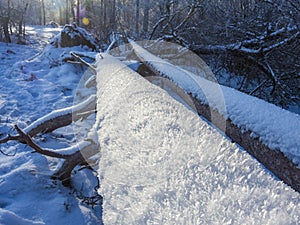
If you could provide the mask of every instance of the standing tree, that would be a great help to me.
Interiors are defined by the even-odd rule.
[[[80,0],[77,0],[76,7],[76,21],[77,25],[80,25]]]
[[[136,6],[135,11],[136,9],[135,17],[135,21],[136,19],[135,24],[135,32],[137,36],[139,33],[139,27],[140,13],[139,14],[140,8],[140,0],[136,0]]]
[[[2,10],[3,13],[1,17],[3,30],[5,39],[5,42],[10,43],[11,43],[11,39],[9,30],[9,26],[11,14],[11,4],[10,0],[7,0],[7,4],[5,8],[5,5]]]
[[[45,4],[45,0],[43,0],[41,1],[42,7],[41,6],[42,10],[42,24],[45,25],[46,25],[46,15]]]
[[[143,30],[145,34],[148,33],[149,29],[148,30],[149,26],[149,15],[150,5],[150,1],[144,1],[143,14],[144,14],[143,17]]]

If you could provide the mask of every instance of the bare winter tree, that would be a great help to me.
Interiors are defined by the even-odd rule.
[[[161,0],[157,1],[135,0],[121,0],[115,1],[102,0],[70,1],[66,0],[70,11],[66,10],[66,23],[68,19],[68,12],[76,12],[72,9],[77,5],[77,23],[79,23],[79,11],[80,3],[87,9],[86,15],[91,23],[87,27],[98,35],[103,42],[108,42],[111,32],[120,32],[128,36],[133,36],[137,39],[147,36],[151,39],[161,39],[177,43],[192,50],[206,60],[219,78],[225,74],[227,79],[234,81],[235,88],[247,93],[264,99],[286,108],[293,104],[300,104],[300,81],[299,77],[300,66],[299,62],[300,52],[300,4],[298,0],[236,0],[224,1],[214,0],[210,1],[190,0]],[[11,140],[16,140],[27,144],[42,154],[54,157],[63,158],[65,162],[62,167],[54,176],[60,179],[68,180],[72,169],[79,163],[84,163],[89,156],[95,154],[97,147],[92,141],[86,141],[81,145],[81,149],[70,155],[58,154],[41,149],[35,144],[33,139],[36,134],[42,132],[49,132],[72,122],[72,116],[68,110],[62,117],[55,118],[55,124],[45,118],[43,123],[37,126],[32,126],[23,130],[16,127],[17,134],[8,136],[0,141],[1,144]],[[0,2],[0,19],[3,35],[6,42],[11,42],[11,36],[10,27],[19,27],[20,34],[20,23],[24,25],[24,19],[27,11],[41,10],[37,6],[42,6],[42,11],[38,14],[46,24],[46,9],[45,0],[40,1],[19,1],[24,4],[17,4],[18,0],[6,0]],[[93,112],[93,105],[87,111],[78,111],[77,120]],[[81,157],[78,151],[86,153],[87,157]],[[230,86],[230,81],[221,81]]]
[[[17,42],[23,44],[24,40],[23,39],[25,35],[25,23],[27,22],[31,24],[37,24],[39,23],[38,19],[40,14],[40,4],[37,0],[33,1],[27,0],[8,0],[6,1],[1,1],[0,6],[0,10],[1,12],[0,17],[1,31],[0,29],[1,36],[3,32],[5,38],[4,41],[9,42],[13,42],[11,41]],[[17,39],[11,37],[12,33],[13,34],[17,35]],[[37,15],[37,17],[28,17],[29,14],[33,15]]]
[[[183,1],[177,4],[176,1],[163,1],[158,10],[161,14],[154,24],[150,38],[160,38],[180,44],[192,50],[207,60],[215,72],[221,71],[217,76],[224,74],[225,69],[231,76],[232,80],[236,80],[238,76],[240,80],[234,87],[242,91],[269,101],[286,108],[290,105],[299,104],[300,100],[299,91],[299,64],[297,60],[299,56],[299,39],[300,35],[299,16],[299,2],[294,0],[284,1],[277,0],[271,1],[242,0],[238,1],[212,1],[208,2],[196,1]],[[230,86],[230,82],[224,83]]]
[[[0,16],[2,28],[3,30],[5,41],[6,42],[10,43],[11,41],[11,39],[9,29],[9,25],[11,17],[11,4],[10,0],[7,0],[5,4],[1,2],[1,16]]]

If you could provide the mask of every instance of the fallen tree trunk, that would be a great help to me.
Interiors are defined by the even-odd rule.
[[[141,224],[155,221],[163,225],[171,221],[179,225],[188,221],[192,224],[211,223],[221,224],[225,221],[241,223],[251,217],[258,222],[263,218],[265,224],[283,217],[281,214],[272,215],[266,219],[264,215],[268,215],[270,206],[275,198],[280,204],[274,204],[273,210],[281,210],[282,205],[290,205],[295,208],[289,212],[283,210],[283,214],[297,222],[298,211],[294,211],[298,206],[293,201],[289,194],[300,195],[271,175],[252,157],[217,131],[193,112],[176,101],[165,91],[148,82],[138,74],[119,61],[109,55],[103,54],[103,58],[97,60],[97,84],[98,98],[96,123],[94,127],[98,134],[97,136],[101,151],[98,173],[100,184],[98,191],[103,198],[103,223],[108,224]],[[220,217],[220,211],[225,213]]]
[[[233,142],[237,143],[241,146],[250,154],[265,166],[269,170],[281,180],[290,186],[296,191],[300,192],[300,169],[280,151],[271,149],[260,141],[258,137],[253,137],[252,132],[248,131],[244,132],[229,119],[226,119],[226,128],[225,133]],[[219,116],[223,120],[225,119],[220,113],[215,110],[212,110],[208,105],[204,104],[199,100],[191,96],[193,100],[199,115],[205,118],[212,123],[211,117],[212,113]],[[215,125],[218,127],[218,123],[213,123]]]
[[[212,109],[208,104],[203,102],[199,99],[194,96],[193,94],[189,93],[191,98],[193,101],[199,115],[205,118],[225,133],[232,141],[237,143],[241,146],[254,157],[260,162],[268,169],[272,172],[280,179],[297,191],[300,192],[300,170],[297,165],[290,160],[281,152],[277,150],[272,149],[265,144],[260,141],[258,137],[253,137],[251,129],[245,132],[230,120],[230,118],[225,118],[221,113],[216,110]],[[137,47],[138,46],[131,41],[136,56],[137,56],[139,61],[143,63],[143,65],[147,67],[151,74],[157,76],[164,77],[168,78],[168,75],[154,66],[153,62],[157,61],[153,58],[145,58],[145,55],[141,55]]]

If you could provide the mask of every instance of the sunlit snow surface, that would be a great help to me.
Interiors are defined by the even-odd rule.
[[[98,174],[101,186],[98,192],[104,197],[103,212],[103,219],[105,224],[297,224],[300,220],[300,195],[279,181],[254,159],[237,146],[233,144],[195,114],[169,96],[165,91],[151,84],[110,56],[103,54],[104,58],[98,57],[97,92],[98,101],[97,108],[97,121],[94,128],[98,131],[98,138],[101,149],[101,155]]]
[[[71,51],[85,51],[79,47],[61,49],[56,49],[48,45],[44,46],[50,38],[60,30],[42,27],[26,27],[28,45],[21,45],[0,43],[0,139],[9,133],[14,133],[13,128],[14,123],[24,128],[39,118],[54,110],[59,114],[61,108],[73,106],[73,95],[84,71],[81,66],[66,64],[59,64],[63,56]],[[60,164],[60,160],[48,158],[32,152],[30,148],[15,142],[11,142],[0,146],[1,150],[9,154],[16,152],[15,156],[10,157],[0,154],[0,225],[63,224],[71,225],[94,224],[101,224],[101,207],[97,206],[93,209],[81,203],[70,189],[62,186],[60,182],[54,183],[51,176]],[[77,143],[72,139],[74,131],[69,127],[55,131],[52,135],[44,135],[35,139],[40,146],[46,148],[68,150],[64,148]],[[97,185],[96,178],[91,175],[87,179],[85,171],[77,173],[73,180],[79,188],[92,190]]]

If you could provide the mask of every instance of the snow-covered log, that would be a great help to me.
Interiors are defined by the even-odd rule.
[[[76,121],[93,113],[95,113],[96,101],[96,96],[92,95],[84,101],[76,105],[69,107],[57,110],[55,110],[44,116],[35,121],[27,127],[24,130],[25,133],[29,134],[30,137],[34,136],[39,133],[45,133],[50,132],[58,128],[66,126],[70,124],[74,121]]]
[[[107,224],[186,224],[213,224],[235,223],[240,224],[246,221],[250,223],[271,223],[280,221],[292,223],[298,221],[298,216],[300,212],[298,194],[271,175],[254,159],[247,153],[231,142],[194,113],[175,100],[162,89],[150,83],[116,59],[104,53],[97,61],[97,116],[94,128],[101,151],[98,174],[100,183],[99,193],[103,198],[103,221]]]
[[[82,102],[76,105],[61,109],[55,110],[31,123],[30,125],[24,128],[23,132],[30,136],[28,137],[33,137],[39,133],[48,133],[53,131],[59,128],[70,125],[73,122],[77,121],[86,117],[94,113],[95,113],[96,101],[96,97],[97,96],[93,95],[88,98]],[[20,136],[16,135],[10,135],[10,133],[7,137],[0,139],[0,144],[6,143],[13,140],[25,143],[27,142]]]
[[[157,75],[166,77],[174,82],[188,93],[190,93],[199,114],[207,119],[220,129],[224,131],[232,140],[240,145],[263,164],[279,178],[299,192],[300,190],[300,172],[299,168],[300,162],[300,139],[299,129],[295,128],[300,126],[300,122],[299,115],[291,113],[254,97],[247,95],[235,90],[204,79],[178,67],[176,67],[168,62],[150,53],[134,42],[131,41],[135,53],[144,64]]]

